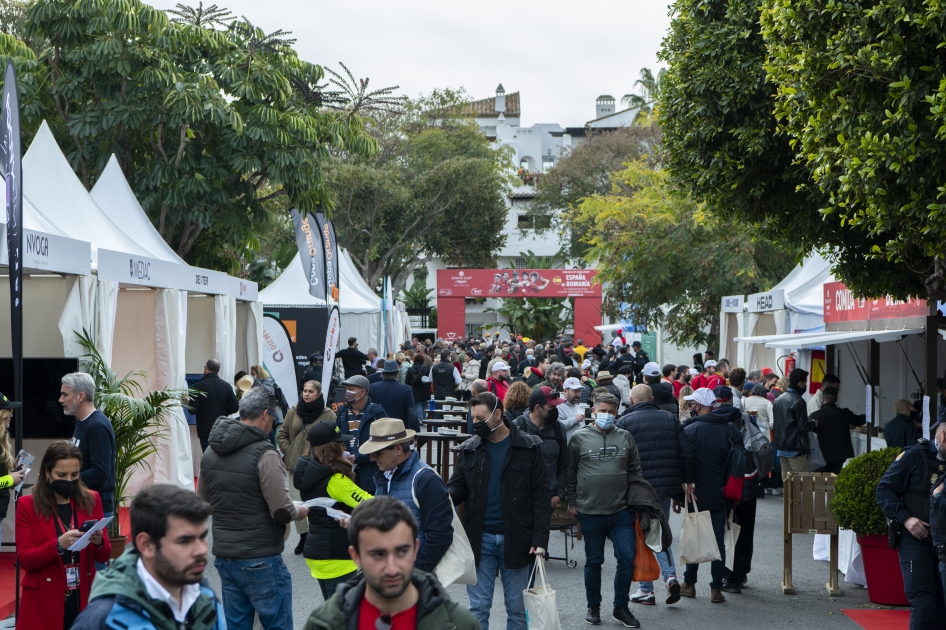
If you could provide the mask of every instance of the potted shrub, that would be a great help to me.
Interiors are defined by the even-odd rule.
[[[141,399],[142,387],[137,379],[147,378],[143,371],[131,372],[120,379],[107,365],[97,350],[89,333],[76,333],[76,339],[85,349],[82,368],[93,377],[96,385],[95,404],[111,421],[116,441],[116,459],[115,518],[108,526],[108,533],[112,548],[112,557],[116,558],[124,551],[126,540],[120,530],[119,506],[129,498],[126,493],[128,484],[134,472],[140,467],[148,467],[148,458],[157,452],[157,446],[162,437],[167,418],[174,407],[182,404],[182,400],[191,392],[187,388],[166,389],[151,392]]]
[[[850,460],[837,477],[835,484],[835,493],[830,505],[839,526],[854,532],[861,547],[865,575],[870,601],[878,604],[904,606],[909,605],[904,589],[897,551],[889,549],[886,518],[877,504],[875,493],[877,485],[901,450],[898,446],[863,454]]]

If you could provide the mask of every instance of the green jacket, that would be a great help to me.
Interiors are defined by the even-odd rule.
[[[106,571],[98,573],[92,587],[88,605],[73,624],[72,630],[98,630],[116,627],[141,628],[153,628],[157,630],[181,630],[167,603],[158,601],[151,598],[137,573],[137,562],[140,556],[131,548],[111,563]],[[201,594],[189,610],[186,622],[186,630],[224,630],[226,626],[222,606],[207,584],[201,583]]]
[[[471,612],[450,598],[433,575],[415,570],[411,578],[419,592],[416,623],[417,630],[480,630],[480,626]],[[356,582],[339,585],[334,596],[317,609],[313,611],[305,625],[303,630],[357,630],[359,626],[359,608],[367,586],[363,578]]]

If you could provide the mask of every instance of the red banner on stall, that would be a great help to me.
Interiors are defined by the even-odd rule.
[[[507,298],[540,297],[544,298],[567,297],[602,297],[602,288],[597,280],[597,270],[530,270],[442,269],[437,271],[437,289],[438,297],[482,297]]]
[[[897,300],[888,296],[876,299],[855,298],[850,290],[841,282],[833,282],[824,284],[824,319],[826,323],[875,320],[927,316],[929,311],[926,300],[911,298],[905,301]]]

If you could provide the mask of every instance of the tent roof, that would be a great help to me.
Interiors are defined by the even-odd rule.
[[[324,306],[325,302],[312,297],[308,291],[308,285],[298,252],[286,269],[267,287],[259,293],[259,300],[268,306],[295,307],[305,307]],[[340,270],[339,309],[341,313],[375,313],[381,311],[381,299],[372,292],[355,268],[346,250],[341,248],[339,266]]]
[[[48,126],[44,120],[23,159],[24,196],[30,201],[24,205],[24,212],[28,217],[23,220],[27,227],[90,242],[93,266],[97,268],[98,248],[104,248],[141,256],[151,257],[151,253],[128,236],[102,211],[86,190],[60,149]]]
[[[187,265],[162,238],[139,203],[120,168],[114,153],[110,158],[106,167],[90,193],[92,198],[104,213],[127,237],[132,238],[155,258],[182,265]]]
[[[831,264],[820,255],[813,252],[798,265],[780,282],[772,290],[784,289],[786,307],[797,312],[818,315],[823,315],[824,305],[823,284],[836,280],[831,271]]]

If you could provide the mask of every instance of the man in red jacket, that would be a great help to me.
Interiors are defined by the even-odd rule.
[[[509,386],[508,380],[510,367],[504,361],[498,361],[493,365],[491,374],[487,381],[488,387],[487,391],[493,393],[502,401],[504,398]]]

